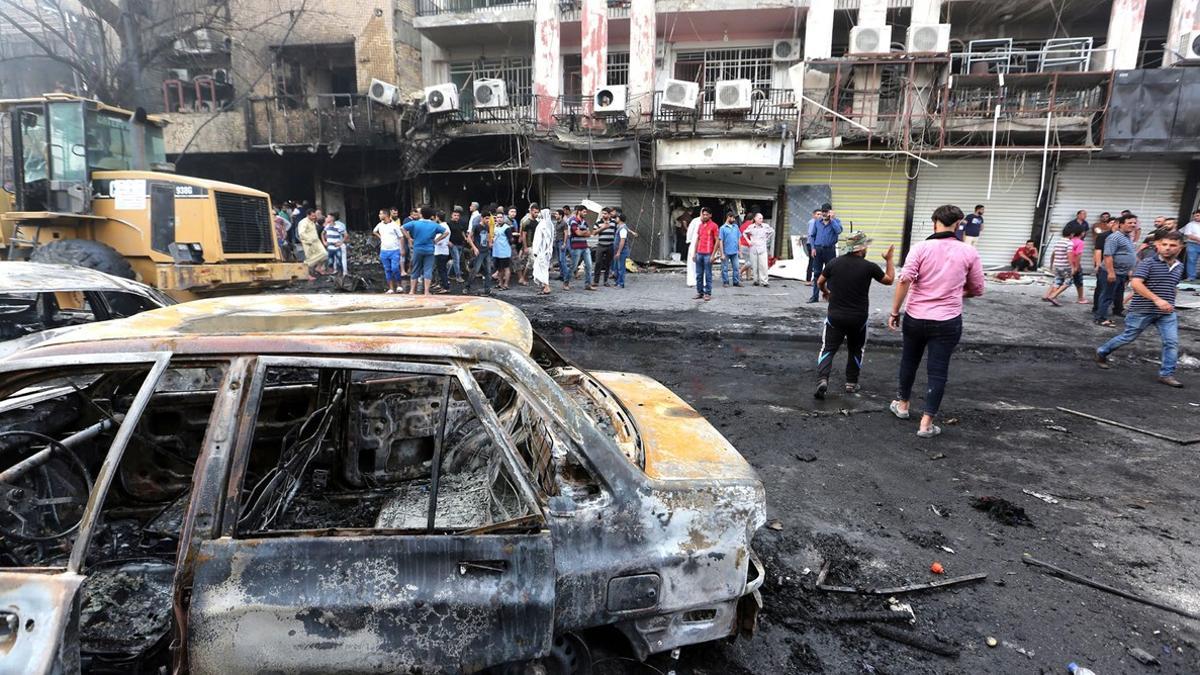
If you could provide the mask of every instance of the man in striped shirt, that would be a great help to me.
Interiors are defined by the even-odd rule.
[[[1178,353],[1178,318],[1175,311],[1176,287],[1183,275],[1183,264],[1177,259],[1183,245],[1182,235],[1174,231],[1162,233],[1155,241],[1156,254],[1138,263],[1132,275],[1131,285],[1136,294],[1128,307],[1124,332],[1108,341],[1097,350],[1095,362],[1102,368],[1109,368],[1108,356],[1117,349],[1132,342],[1152,323],[1158,331],[1162,342],[1162,358],[1158,382],[1179,389],[1184,385],[1174,377]]]

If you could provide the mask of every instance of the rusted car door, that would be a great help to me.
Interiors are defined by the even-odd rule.
[[[519,466],[513,447],[500,437],[497,421],[466,372],[450,365],[389,363],[367,360],[260,358],[232,455],[220,536],[198,543],[188,614],[188,661],[192,673],[473,672],[492,665],[535,658],[549,652],[553,632],[554,570],[550,534],[524,475],[518,496],[533,499],[532,509],[524,517],[464,530],[433,524],[435,507],[440,508],[438,471],[432,473],[428,529],[347,525],[337,522],[301,530],[288,523],[244,531],[247,521],[260,517],[252,505],[265,489],[246,478],[264,445],[251,436],[278,424],[279,414],[271,406],[272,380],[297,390],[307,385],[293,373],[271,380],[274,369],[312,368],[324,372],[428,377],[444,393],[439,406],[442,417],[431,466],[439,466],[448,409],[471,410],[494,440],[506,472]],[[322,374],[314,388],[336,397],[357,385],[348,377],[333,382]],[[297,478],[294,494],[316,481],[333,486],[338,481],[319,471]],[[283,438],[324,436],[325,419],[305,419],[304,433]],[[345,498],[330,489],[312,504]],[[343,429],[347,438],[362,426],[348,421]],[[315,452],[301,464],[319,464],[321,455]],[[442,491],[449,491],[453,476],[442,476]],[[353,469],[374,465],[356,460]]]

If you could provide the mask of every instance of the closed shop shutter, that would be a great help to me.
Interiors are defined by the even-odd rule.
[[[1067,222],[1074,220],[1076,212],[1081,209],[1088,211],[1088,222],[1097,223],[1101,212],[1106,211],[1116,217],[1123,208],[1138,214],[1143,233],[1148,233],[1156,216],[1178,217],[1181,209],[1187,170],[1187,163],[1156,160],[1128,159],[1070,159],[1063,162],[1056,177],[1055,190],[1046,237],[1047,241],[1053,241]],[[1089,233],[1089,253],[1092,233]]]
[[[865,231],[872,239],[871,254],[881,253],[890,245],[895,245],[898,254],[902,243],[909,184],[906,172],[908,160],[846,159],[797,161],[788,177],[788,185],[830,185],[835,214],[843,223],[844,235],[852,229]],[[804,223],[809,220],[813,209],[819,208],[822,204],[810,204],[801,217]]]
[[[573,207],[580,204],[585,198],[596,202],[605,207],[614,207],[621,206],[622,190],[622,181],[602,177],[602,182],[600,188],[594,185],[589,189],[582,181],[568,180],[559,176],[547,175],[545,184],[546,192],[545,203],[541,205],[556,209],[565,206]]]
[[[1015,250],[1024,244],[1032,232],[1041,172],[1040,158],[1031,155],[1026,157],[1019,155],[996,159],[992,180],[992,195],[988,198],[989,159],[985,158],[936,158],[937,168],[921,165],[916,181],[911,243],[915,244],[932,234],[931,214],[941,205],[954,204],[969,214],[977,203],[985,206],[983,234],[977,243],[984,267],[1008,267]]]

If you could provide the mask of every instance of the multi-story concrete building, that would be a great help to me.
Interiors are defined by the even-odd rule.
[[[399,204],[408,200],[399,160],[404,121],[398,109],[373,103],[367,95],[373,79],[387,82],[407,91],[421,90],[419,37],[412,28],[413,0],[280,0],[268,3],[251,0],[229,0],[208,27],[179,37],[169,55],[146,78],[161,90],[161,105],[171,123],[166,133],[168,154],[176,159],[179,171],[257,186],[279,199],[306,199],[346,214],[348,223],[365,228],[374,220],[368,212],[382,204]]]
[[[414,123],[411,141],[420,145],[419,164],[406,167],[417,200],[449,203],[473,200],[520,204],[535,199],[558,207],[590,196],[600,203],[621,204],[639,233],[635,258],[666,257],[673,249],[672,225],[683,208],[704,204],[718,211],[752,206],[763,211],[783,235],[801,232],[812,208],[830,200],[846,225],[869,232],[879,244],[905,246],[927,229],[927,216],[938,203],[987,206],[983,251],[986,263],[1003,264],[1026,238],[1045,239],[1079,209],[1174,215],[1191,208],[1196,193],[1195,130],[1171,121],[1195,115],[1197,103],[1190,93],[1200,17],[1196,0],[1119,0],[1112,2],[937,0],[418,0],[413,24],[421,36],[422,73],[430,104]],[[1132,101],[1139,96],[1160,97],[1154,106],[1111,106],[1109,100]]]

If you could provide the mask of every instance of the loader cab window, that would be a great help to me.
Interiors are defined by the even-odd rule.
[[[19,144],[21,159],[21,181],[18,187],[17,204],[19,210],[28,211],[44,210],[48,202],[48,175],[47,130],[44,112],[40,109],[22,109],[16,114],[19,120],[16,139]]]
[[[84,143],[84,124],[82,103],[73,102],[56,102],[48,105],[49,112],[50,134],[49,152],[51,160],[50,171],[51,180],[81,184],[87,182],[87,155]]]
[[[152,168],[154,164],[166,162],[161,128],[151,123],[144,124],[132,122],[123,116],[104,111],[89,110],[86,114],[87,132],[87,162],[89,167],[96,170],[146,170]]]

